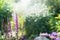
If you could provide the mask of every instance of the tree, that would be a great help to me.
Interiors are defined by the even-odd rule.
[[[50,13],[54,13],[54,16],[57,16],[57,14],[60,14],[60,0],[47,0],[47,2],[46,3],[50,11]]]

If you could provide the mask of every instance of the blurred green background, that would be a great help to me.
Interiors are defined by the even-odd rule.
[[[32,40],[37,36],[38,36],[40,32],[45,33],[59,32],[60,32],[60,0],[47,0],[46,3],[49,13],[49,16],[42,17],[44,16],[40,15],[42,16],[37,16],[35,15],[26,17],[26,19],[23,18],[22,15],[18,16],[19,21],[18,19],[19,23],[19,31],[18,29],[19,33],[19,35],[18,33],[19,37],[21,37],[23,25],[24,27],[24,35],[26,40]],[[10,6],[10,5],[9,1],[7,4],[4,0],[0,0],[0,36],[1,34],[0,39],[1,40],[3,39],[4,40],[2,36],[3,34],[4,36],[5,31],[4,27],[2,25],[2,19],[4,19],[4,24],[8,25],[7,24],[7,16],[9,18],[12,26],[12,30],[16,30],[14,29],[15,25],[14,22],[12,18],[12,12],[13,12]],[[25,19],[25,23],[24,21]]]

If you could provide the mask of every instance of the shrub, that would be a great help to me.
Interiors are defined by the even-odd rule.
[[[51,27],[50,23],[49,25],[50,17],[49,16],[45,17],[39,16],[40,17],[35,16],[31,16],[26,18],[25,27],[26,35],[28,36],[33,35],[37,35],[41,32],[44,33],[48,32],[46,33],[50,33],[56,30],[55,26]]]

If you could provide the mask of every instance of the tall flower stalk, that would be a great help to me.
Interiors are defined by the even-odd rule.
[[[12,38],[12,30],[11,23],[9,18],[7,18],[8,26],[8,33],[11,33],[9,35],[11,36],[8,36]]]
[[[16,31],[17,40],[18,40],[18,18],[16,13],[15,23],[15,27]]]
[[[5,36],[5,40],[6,38],[7,34],[6,36],[7,32],[7,27],[5,23],[4,22],[4,17],[2,20],[2,27],[4,28]]]
[[[11,31],[12,30],[11,27],[11,23],[9,19],[10,18],[7,18],[8,26],[8,30]]]
[[[7,31],[7,27],[4,21],[4,17],[2,20],[2,26],[4,29],[5,34]]]

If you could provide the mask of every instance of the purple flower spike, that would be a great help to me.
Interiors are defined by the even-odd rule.
[[[16,33],[18,33],[18,18],[16,14],[15,24],[16,22],[15,26],[16,25],[15,29],[16,27]]]
[[[18,18],[16,13],[15,22],[15,26],[16,32],[17,40],[18,40]]]
[[[7,17],[8,26],[8,30],[12,31],[11,30],[11,24],[9,19]]]

